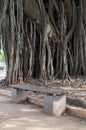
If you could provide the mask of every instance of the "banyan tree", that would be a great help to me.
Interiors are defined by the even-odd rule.
[[[6,78],[6,82],[11,83],[15,83],[19,82],[24,81],[29,78],[43,79],[52,80],[59,78],[66,78],[70,80],[71,75],[72,76],[86,76],[86,0],[0,0],[0,32],[2,36],[3,42],[3,46],[6,60],[7,72]]]

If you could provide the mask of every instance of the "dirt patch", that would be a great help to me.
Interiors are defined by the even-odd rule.
[[[0,130],[68,130],[66,129],[71,130],[69,129],[73,130],[77,130],[75,129],[82,130],[86,130],[86,121],[80,118],[81,119],[67,115],[66,116],[62,116],[58,118],[52,117],[45,114],[44,115],[43,109],[34,105],[28,104],[27,105],[21,104],[16,104],[10,103],[9,105],[8,100],[9,102],[10,98],[2,96],[0,96],[1,102],[3,102],[4,103],[0,103]]]

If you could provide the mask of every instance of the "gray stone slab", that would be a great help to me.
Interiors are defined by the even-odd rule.
[[[53,96],[45,95],[44,98],[44,112],[50,115],[58,117],[59,116],[65,111],[66,107],[66,96]]]
[[[25,101],[27,97],[27,92],[21,89],[12,89],[12,102],[16,103],[20,103]]]
[[[27,96],[27,92],[28,90],[30,91],[44,93],[44,112],[50,115],[58,116],[62,114],[62,113],[66,108],[66,96],[62,96],[60,93],[60,95],[56,94],[60,92],[58,91],[56,92],[48,90],[48,89],[36,87],[25,86],[19,85],[17,86],[13,85],[12,92],[12,101],[15,103],[20,103],[26,100]]]
[[[52,115],[53,109],[53,96],[45,95],[44,98],[44,112],[47,114]]]
[[[65,91],[63,90],[50,90],[50,89],[45,87],[41,87],[35,86],[36,87],[25,85],[21,85],[17,84],[19,85],[8,85],[11,87],[15,89],[20,89],[28,91],[38,92],[41,93],[54,95],[54,94],[59,95],[63,95],[68,92]]]
[[[56,116],[57,117],[61,115],[66,109],[66,96],[65,95],[63,96],[56,96],[53,100],[53,116]]]

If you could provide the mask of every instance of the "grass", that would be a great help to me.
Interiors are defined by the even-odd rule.
[[[0,54],[0,62],[5,62],[5,58],[4,54]]]

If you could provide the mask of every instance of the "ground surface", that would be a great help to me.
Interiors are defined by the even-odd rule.
[[[43,109],[38,107],[34,105],[28,104],[12,104],[10,100],[11,99],[3,96],[0,96],[0,130],[86,130],[86,121],[82,119],[76,118],[77,117],[63,116],[58,118],[47,116],[49,115],[44,114]]]
[[[58,118],[47,116],[49,115],[44,114],[43,109],[38,107],[34,105],[28,104],[14,104],[12,103],[10,98],[4,96],[0,96],[0,130],[86,130],[86,121],[82,119],[74,117],[68,116],[62,116]],[[71,85],[70,83],[66,81],[67,82],[62,83],[58,81],[54,82],[53,85],[50,81],[50,83],[46,82],[47,83],[37,81],[37,83],[32,80],[28,81],[32,83],[33,84],[42,85],[44,84],[47,88],[47,84],[50,88],[57,89],[56,87],[58,86],[58,88],[63,84],[62,88],[67,89],[75,88],[75,85],[78,90],[77,83],[72,81]],[[4,79],[6,73],[6,69],[2,70],[0,70],[0,80]],[[84,80],[85,82],[78,80],[79,85],[83,86],[79,88],[85,89],[86,84],[86,80]],[[0,63],[0,66],[5,66],[5,64]],[[2,84],[0,84],[1,89],[2,88]],[[86,93],[85,92],[84,97],[86,97]],[[67,86],[67,88],[65,87],[63,86]],[[72,86],[73,84],[74,86],[74,87]],[[82,94],[81,94],[82,96],[84,95]],[[80,97],[80,94],[79,95]]]

